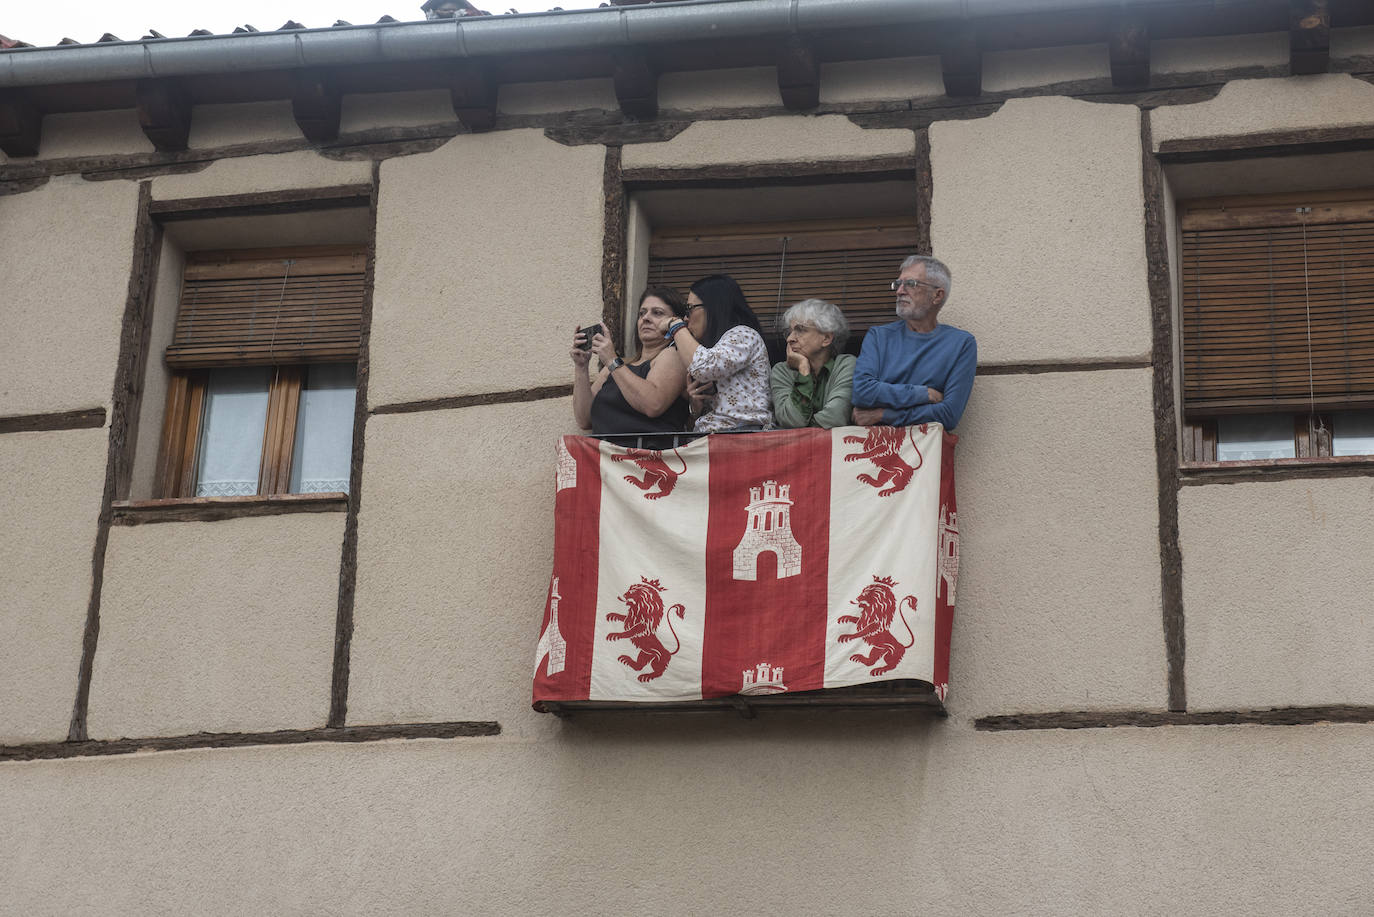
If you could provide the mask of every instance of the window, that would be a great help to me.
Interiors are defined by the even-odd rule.
[[[735,278],[763,326],[780,361],[782,348],[773,332],[779,315],[797,300],[815,297],[832,301],[845,313],[852,330],[847,350],[855,354],[866,329],[894,320],[892,295],[889,286],[904,258],[916,250],[917,232],[914,221],[896,218],[860,219],[742,224],[723,226],[675,226],[655,230],[649,245],[648,282],[686,290],[691,283],[709,274],[724,273]]]
[[[270,251],[248,250],[191,253],[187,256],[175,329],[164,358],[171,372],[155,488],[159,497],[214,497],[265,494],[343,492],[348,490],[356,384],[356,368],[364,293],[365,252],[354,245]]]
[[[1232,461],[1374,454],[1374,190],[1370,191],[1191,200],[1180,203],[1184,459],[1190,461]]]

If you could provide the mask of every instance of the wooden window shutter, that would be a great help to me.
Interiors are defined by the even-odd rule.
[[[189,253],[183,275],[183,289],[172,343],[166,351],[167,364],[174,368],[289,364],[354,361],[358,355],[365,288],[365,251],[358,246],[328,246],[276,251],[244,250]]]
[[[1330,194],[1189,202],[1182,205],[1181,289],[1185,412],[1190,417],[1272,410],[1326,410],[1374,405],[1374,193],[1344,192],[1341,200]]]
[[[782,224],[755,224],[725,227],[674,227],[656,231],[650,245],[649,283],[666,285],[686,292],[692,282],[710,274],[725,273],[736,279],[767,333],[772,334],[780,313],[797,301],[811,297],[832,301],[843,311],[851,326],[851,343],[855,345],[869,327],[895,320],[893,294],[887,285],[897,276],[902,260],[915,251],[917,232],[914,223],[849,220]]]

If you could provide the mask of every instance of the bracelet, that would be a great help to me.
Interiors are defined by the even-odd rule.
[[[617,369],[625,365],[623,359],[617,356],[608,366],[608,375]]]
[[[672,341],[676,333],[687,326],[686,321],[677,320],[671,324],[664,334],[665,340]]]

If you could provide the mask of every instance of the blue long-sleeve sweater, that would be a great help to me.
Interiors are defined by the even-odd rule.
[[[903,320],[870,329],[864,339],[853,377],[853,402],[856,407],[884,407],[883,424],[902,426],[938,421],[948,430],[953,430],[961,417],[971,393],[976,368],[977,348],[972,334],[949,325],[938,325],[929,333],[912,332]],[[943,401],[932,404],[928,399],[928,387],[942,393]]]

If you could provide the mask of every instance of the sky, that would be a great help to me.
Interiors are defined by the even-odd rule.
[[[374,23],[385,14],[402,21],[424,19],[420,7],[424,0],[235,0],[229,3],[194,0],[143,0],[43,2],[4,0],[0,5],[0,34],[36,45],[53,45],[66,36],[83,43],[94,42],[107,31],[124,40],[137,40],[153,29],[168,37],[181,37],[198,28],[224,34],[247,22],[262,31],[274,30],[290,19],[312,28],[330,26],[340,19],[359,25]],[[514,9],[521,13],[542,12],[557,6],[567,9],[597,8],[600,0],[476,0],[475,5],[494,14]]]

